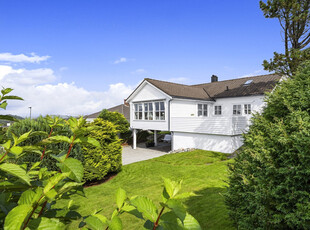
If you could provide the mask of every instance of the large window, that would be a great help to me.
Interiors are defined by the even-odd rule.
[[[241,115],[241,105],[233,105],[233,115]]]
[[[204,116],[208,116],[208,105],[206,104],[198,104],[198,115],[199,117]]]
[[[214,106],[214,115],[222,115],[222,106],[218,105],[219,106]]]
[[[251,104],[244,104],[244,114],[251,114]]]
[[[134,104],[135,112],[135,119],[138,120],[142,120],[142,116],[143,110],[142,103],[137,103],[139,104]]]
[[[164,102],[155,102],[155,120],[165,120],[165,106]]]
[[[165,102],[161,101],[157,101],[159,102],[152,102],[138,103],[134,103],[134,119],[137,120],[165,120]]]
[[[144,103],[144,119],[147,120],[153,120],[153,103]]]

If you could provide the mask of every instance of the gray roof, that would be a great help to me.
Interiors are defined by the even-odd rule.
[[[172,97],[177,98],[197,99],[210,101],[219,98],[237,97],[244,96],[262,95],[266,93],[271,91],[279,80],[280,80],[281,76],[277,74],[267,74],[269,75],[264,75],[241,78],[229,80],[208,83],[195,85],[186,85],[163,81],[147,78],[145,80],[161,90]],[[249,80],[253,80],[250,84],[246,85],[244,84]]]
[[[130,119],[130,107],[126,105],[122,104],[119,105],[108,109],[106,110],[113,112],[118,112],[124,115],[127,120],[129,121]],[[88,118],[96,118],[100,115],[101,111],[85,116],[86,120]]]

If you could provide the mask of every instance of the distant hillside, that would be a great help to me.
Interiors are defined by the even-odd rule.
[[[6,114],[13,117],[16,119],[21,120],[25,118],[16,115]],[[12,123],[12,121],[5,120],[1,120],[0,118],[0,124],[3,124]]]

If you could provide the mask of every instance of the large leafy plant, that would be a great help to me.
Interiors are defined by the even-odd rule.
[[[48,132],[36,131],[31,130],[21,135],[11,133],[12,139],[2,141],[0,155],[0,204],[0,224],[5,229],[65,229],[68,222],[82,217],[76,210],[70,197],[74,194],[84,196],[82,182],[84,171],[82,163],[78,160],[70,157],[73,147],[78,144],[85,145],[92,145],[98,149],[102,148],[99,142],[87,134],[98,129],[98,126],[87,126],[84,118],[71,118],[65,121],[56,117],[47,117],[47,122],[50,128]],[[146,229],[200,229],[198,222],[188,213],[179,199],[185,198],[193,194],[188,193],[178,194],[182,184],[174,182],[164,178],[163,201],[159,212],[153,202],[146,197],[138,196],[128,198],[124,190],[118,189],[116,198],[117,208],[109,219],[97,212],[83,218],[82,228],[119,230],[123,228],[119,215],[126,212],[144,220]],[[41,165],[49,149],[49,145],[56,143],[67,143],[69,148],[57,154],[48,154],[57,161],[58,170],[51,170]],[[40,155],[39,161],[28,164],[20,163],[19,158],[30,153]],[[69,126],[72,134],[70,137],[62,135],[54,135],[55,127],[63,127],[65,122]],[[11,89],[3,89],[1,99],[4,104],[1,108],[6,109],[8,99],[22,99],[15,96],[4,96],[12,91]],[[25,145],[28,139],[38,135],[46,137],[37,145]],[[61,199],[69,199],[67,207],[60,209],[54,208],[54,204]],[[0,118],[12,119],[4,115]]]
[[[181,187],[181,182],[174,182],[164,177],[164,186],[162,194],[162,201],[160,204],[161,208],[159,211],[153,201],[144,196],[134,196],[130,198],[127,195],[126,191],[120,188],[116,191],[116,201],[117,207],[113,213],[111,219],[109,219],[96,211],[91,215],[84,217],[84,221],[80,222],[80,227],[84,227],[86,229],[90,229],[94,230],[105,229],[117,230],[122,229],[122,222],[119,216],[124,213],[128,213],[145,221],[144,226],[145,229],[156,230],[156,229],[179,230],[189,229],[194,230],[200,230],[201,228],[196,219],[187,212],[185,207],[180,200],[194,195],[193,193],[185,193],[179,194]]]

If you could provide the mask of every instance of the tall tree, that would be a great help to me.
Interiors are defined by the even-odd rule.
[[[310,40],[310,16],[309,12],[310,4],[310,0],[267,0],[267,2],[260,1],[260,7],[266,18],[277,18],[279,21],[284,37],[283,37],[285,48],[284,54],[274,52],[274,57],[270,61],[264,60],[263,65],[265,70],[274,71],[278,73],[287,75],[291,77],[296,71],[298,66],[303,62],[310,59],[310,50],[309,46]]]

